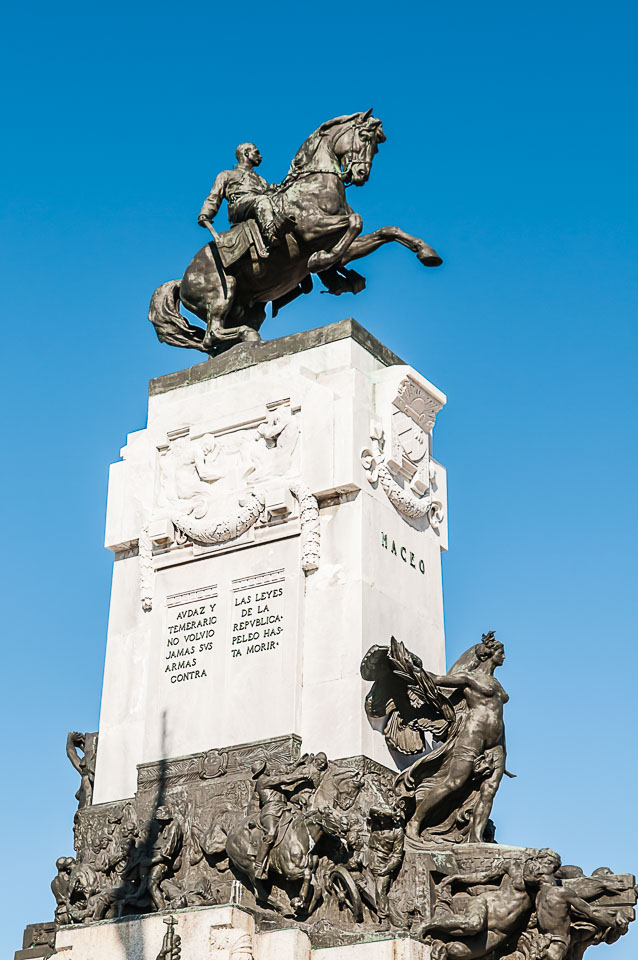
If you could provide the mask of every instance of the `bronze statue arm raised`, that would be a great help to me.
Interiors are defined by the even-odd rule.
[[[469,688],[485,696],[493,696],[495,691],[491,685],[478,673],[457,673],[455,674],[447,674],[442,676],[430,675],[433,682],[439,686],[454,688]]]
[[[84,749],[85,738],[80,732],[69,732],[67,737],[66,746],[66,752],[69,759],[76,771],[82,775],[85,773],[85,767],[77,751],[77,748]]]

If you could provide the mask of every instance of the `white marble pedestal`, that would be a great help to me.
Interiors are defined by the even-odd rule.
[[[426,667],[440,674],[445,668],[440,552],[448,545],[445,469],[432,458],[432,427],[446,397],[352,321],[346,322],[262,344],[241,344],[214,360],[151,382],[147,428],[131,434],[110,474],[106,543],[115,555],[94,796],[94,804],[129,797],[136,791],[136,765],[219,747],[293,734],[301,737],[304,751],[324,751],[332,758],[363,755],[393,767],[385,742],[367,720],[362,704],[369,685],[359,676],[360,659],[372,644],[387,644],[392,634],[421,656]]]
[[[313,948],[307,934],[300,929],[289,929],[255,934],[255,922],[249,913],[236,906],[223,905],[178,911],[171,914],[175,921],[174,935],[180,937],[181,960],[296,960],[410,960],[430,960],[430,947],[415,940],[380,935],[368,941],[344,946]],[[166,932],[168,915],[153,914],[144,916],[106,921],[85,926],[63,927],[57,932],[55,957],[61,960],[157,960]]]

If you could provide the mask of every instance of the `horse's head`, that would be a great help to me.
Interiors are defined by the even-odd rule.
[[[341,134],[334,142],[334,149],[343,171],[344,182],[360,186],[364,184],[369,178],[373,159],[378,150],[378,144],[386,140],[381,121],[371,116],[371,109],[364,113],[355,114],[351,122],[346,124]]]
[[[335,172],[347,184],[363,185],[369,178],[373,158],[377,151],[379,143],[384,142],[386,138],[380,120],[371,116],[372,110],[366,112],[337,117],[322,124],[302,145],[293,159],[287,178],[295,179],[300,176],[315,173]]]
[[[98,891],[99,887],[97,874],[93,867],[87,864],[75,864],[72,869],[70,874],[68,892],[68,898],[70,903],[87,900]]]
[[[346,837],[350,826],[348,818],[339,814],[334,808],[331,807],[313,808],[306,812],[304,816],[307,827],[317,827],[324,833],[330,836]]]

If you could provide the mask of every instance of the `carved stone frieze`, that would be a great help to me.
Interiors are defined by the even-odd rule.
[[[203,529],[216,527],[215,516],[232,516],[232,506],[249,493],[263,494],[264,488],[281,478],[297,476],[299,471],[299,419],[287,404],[276,404],[267,409],[260,420],[231,429],[192,436],[190,430],[174,432],[168,435],[166,444],[159,450],[160,475],[157,508],[166,512],[179,528],[185,515],[204,522],[194,530],[196,540]]]
[[[198,753],[185,757],[142,764],[138,768],[138,791],[147,791],[156,789],[160,786],[176,786],[195,782],[200,779],[217,779],[203,773],[214,756],[219,758],[219,765],[224,767],[223,772],[216,775],[232,778],[243,774],[255,760],[266,758],[274,762],[290,762],[300,756],[301,739],[292,735],[287,737],[275,738],[257,743],[244,744]]]
[[[394,507],[404,517],[413,520],[427,520],[431,528],[436,530],[444,519],[442,502],[433,499],[431,485],[426,486],[419,480],[413,481],[413,489],[407,488],[394,477],[401,475],[406,481],[414,478],[415,471],[409,473],[404,466],[400,470],[395,461],[387,461],[384,451],[385,443],[384,430],[373,424],[370,435],[371,446],[361,450],[361,462],[371,486],[379,484]]]
[[[393,405],[417,424],[424,432],[429,433],[433,428],[437,414],[442,408],[442,403],[425,390],[422,385],[408,375],[399,385],[396,396],[393,401]]]
[[[278,404],[267,410],[261,421],[217,434],[209,433],[193,437],[186,428],[168,435],[166,444],[159,450],[159,490],[153,519],[142,526],[138,542],[140,599],[143,610],[153,609],[154,545],[159,551],[191,544],[208,547],[236,542],[254,528],[271,528],[298,518],[301,537],[301,569],[307,574],[318,568],[320,555],[319,503],[307,485],[299,477],[299,432],[298,419],[287,404]]]

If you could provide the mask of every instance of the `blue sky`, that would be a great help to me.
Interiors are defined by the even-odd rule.
[[[2,407],[5,417],[3,593],[4,661],[3,665],[5,917],[0,936],[7,957],[20,945],[23,926],[52,916],[50,885],[56,856],[71,852],[76,776],[64,754],[66,732],[97,728],[112,560],[102,547],[107,471],[129,432],[145,425],[147,380],[198,361],[199,356],[160,345],[146,319],[149,296],[159,283],[179,276],[204,238],[195,217],[217,171],[231,164],[236,143],[254,139],[265,156],[261,171],[272,182],[282,178],[299,143],[323,120],[373,106],[387,133],[366,187],[349,193],[368,230],[391,222],[427,239],[446,260],[440,270],[425,270],[407,250],[386,248],[360,264],[369,286],[356,298],[311,295],[286,308],[261,331],[269,338],[353,317],[447,393],[450,404],[437,420],[434,454],[449,468],[450,544],[443,571],[449,662],[490,627],[505,642],[509,765],[519,778],[504,783],[494,809],[500,841],[558,848],[566,862],[638,870],[635,734],[636,638],[636,228],[636,8],[628,3],[302,5],[115,3],[106,6],[14,4],[6,11],[0,71],[6,98],[2,155],[3,347]],[[637,931],[614,946],[597,948],[596,956],[636,957]]]

